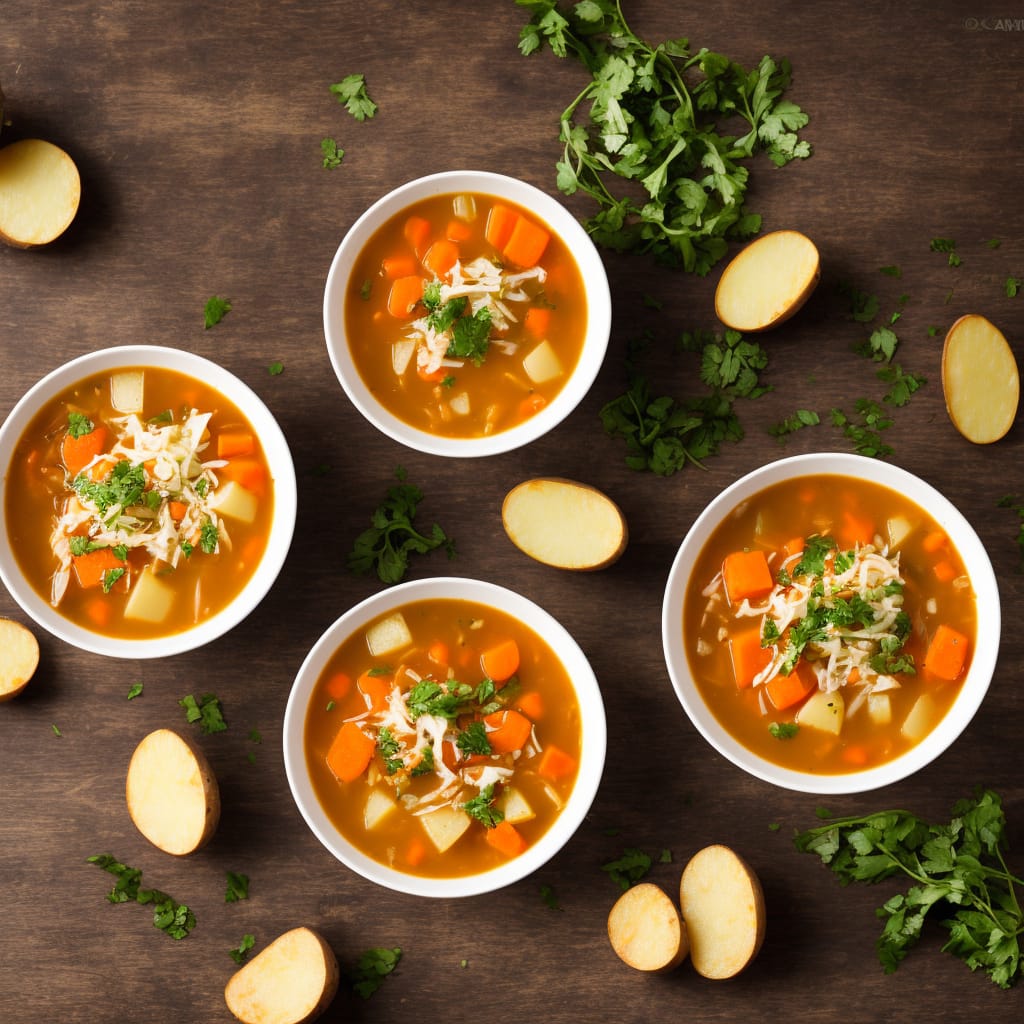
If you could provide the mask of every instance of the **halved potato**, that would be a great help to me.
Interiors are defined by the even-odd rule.
[[[710,979],[725,979],[735,976],[752,962],[762,946],[766,919],[763,892],[759,879],[745,860],[728,847],[716,844],[702,849],[685,865],[680,884],[680,906],[689,937],[691,959],[697,972]]]
[[[813,292],[820,278],[820,260],[818,250],[811,240],[797,231],[783,230],[767,234],[750,243],[725,268],[717,286],[715,296],[715,311],[722,323],[738,331],[753,332],[766,330],[785,321],[801,308]]]
[[[944,397],[948,414],[956,429],[967,439],[979,445],[1000,440],[1014,424],[1018,406],[1020,389],[1018,367],[1012,350],[1000,330],[983,316],[970,314],[956,320],[947,334],[942,352],[941,373]]]
[[[231,1013],[244,1024],[306,1024],[318,1018],[327,1008],[337,992],[340,973],[336,956],[326,940],[315,930],[302,926],[283,933],[232,976],[225,987],[225,1001]]]
[[[640,883],[625,891],[613,906],[608,918],[608,935],[614,951],[626,964],[640,971],[653,972],[667,972],[678,966],[686,957],[689,951],[687,928],[671,898],[658,886],[652,883]]]
[[[173,730],[159,729],[149,734],[138,744],[129,763],[126,785],[126,798],[130,817],[141,833],[158,848],[172,855],[183,856],[200,849],[213,835],[219,821],[221,803],[216,778],[205,756],[199,748]]]
[[[61,235],[73,220],[80,202],[81,186],[79,172],[70,156],[52,143],[38,139],[24,139],[0,149],[0,239],[15,247],[28,248],[47,244]]]
[[[551,477],[526,480],[507,493],[502,506],[502,521],[506,532],[514,544],[527,555],[543,563],[561,568],[584,571],[604,568],[614,563],[623,553],[628,542],[628,527],[621,510],[610,498],[594,487],[571,480]]]
[[[0,702],[7,701],[22,692],[34,674],[39,663],[39,646],[36,637],[27,627],[13,620],[0,617]]]

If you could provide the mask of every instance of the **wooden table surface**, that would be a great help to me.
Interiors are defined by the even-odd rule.
[[[793,61],[792,98],[810,113],[814,157],[779,170],[758,159],[749,202],[769,228],[800,228],[820,245],[824,279],[799,317],[764,338],[774,392],[739,407],[747,436],[698,468],[665,479],[628,470],[620,442],[604,435],[597,412],[623,389],[627,343],[651,331],[665,393],[686,394],[694,366],[670,350],[682,329],[715,327],[712,298],[720,266],[704,279],[605,253],[615,313],[608,359],[590,395],[557,430],[524,450],[470,463],[416,454],[379,435],[345,399],[327,360],[320,313],[325,275],[339,240],[364,208],[390,188],[423,173],[471,166],[520,176],[556,196],[557,116],[587,82],[581,65],[543,53],[524,59],[516,45],[527,12],[506,1],[164,0],[3,0],[0,77],[7,99],[5,141],[37,135],[65,146],[82,170],[83,206],[67,235],[45,251],[0,250],[0,416],[41,376],[71,356],[134,342],[180,346],[216,360],[254,387],[278,418],[293,452],[299,484],[299,517],[288,563],[271,592],[249,619],[210,646],[153,663],[102,659],[41,634],[42,664],[28,692],[0,709],[0,1021],[230,1021],[221,990],[235,968],[227,953],[249,931],[260,946],[297,923],[319,927],[347,967],[369,946],[401,946],[401,966],[368,1002],[342,989],[327,1020],[655,1020],[681,1013],[695,1020],[947,1019],[951,1006],[987,1021],[1020,1021],[1024,1002],[940,950],[944,934],[937,924],[893,977],[875,960],[876,908],[896,887],[846,888],[791,843],[792,830],[812,826],[820,799],[773,788],[732,767],[699,736],[674,697],[660,648],[660,609],[667,571],[685,531],[716,492],[759,464],[801,451],[852,449],[827,419],[829,408],[884,394],[872,363],[851,351],[864,335],[836,290],[842,280],[879,295],[883,314],[902,306],[900,364],[929,379],[887,431],[893,461],[936,485],[965,513],[985,543],[1000,581],[1004,635],[992,687],[976,718],[947,754],[884,792],[828,800],[834,813],[904,806],[937,821],[982,782],[1003,794],[1018,874],[1024,853],[1022,580],[1015,513],[996,506],[1005,493],[1024,493],[1024,428],[989,447],[972,446],[954,431],[943,407],[939,361],[944,330],[963,312],[988,315],[1024,356],[1024,297],[1006,297],[1006,277],[1024,277],[1023,128],[1024,23],[998,19],[1000,4],[841,2],[624,2],[633,29],[651,41],[682,35],[751,66],[766,52]],[[534,876],[492,896],[435,902],[383,891],[333,860],[304,825],[290,797],[281,758],[282,713],[296,669],[323,629],[382,584],[346,572],[346,553],[401,464],[426,494],[420,513],[455,536],[459,555],[416,560],[409,578],[451,573],[505,583],[541,603],[577,637],[601,683],[610,726],[606,771],[592,811],[567,848]],[[630,846],[673,855],[649,876],[673,891],[686,858],[711,841],[732,844],[761,874],[768,906],[767,940],[755,965],[733,982],[707,982],[686,965],[670,977],[646,977],[619,963],[606,940],[605,919],[618,891],[600,867]],[[218,834],[200,854],[179,861],[156,851],[130,824],[123,795],[126,764],[138,739],[157,726],[184,727],[179,697],[212,690],[222,699],[229,731],[199,738],[219,778],[225,808]],[[597,574],[570,575],[530,562],[500,529],[500,500],[515,482],[543,473],[584,479],[608,492],[627,514],[632,542],[618,565]],[[107,904],[108,878],[85,860],[109,851],[194,910],[199,924],[181,943],[157,933],[143,908]],[[373,120],[356,124],[327,86],[358,71],[380,109]],[[817,409],[826,421],[778,443],[766,428],[801,407]],[[231,298],[233,310],[214,330],[203,330],[203,303],[213,293]],[[251,876],[249,901],[224,904],[226,870]],[[963,263],[954,269],[928,247],[933,237],[955,238]],[[346,151],[340,168],[322,169],[319,140],[331,135]],[[11,597],[0,592],[0,614],[27,621]],[[541,885],[553,887],[560,911],[541,900]],[[579,217],[592,209],[580,198],[566,201]],[[882,265],[900,265],[900,280],[878,273]],[[125,700],[137,680],[145,695]]]

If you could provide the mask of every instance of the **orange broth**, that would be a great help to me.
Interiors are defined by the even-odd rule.
[[[480,193],[431,197],[407,208],[378,229],[355,261],[345,302],[345,327],[352,358],[367,387],[390,413],[417,428],[443,437],[474,438],[509,430],[538,413],[561,391],[580,358],[588,319],[582,276],[564,241],[530,211]],[[452,326],[440,331],[428,331],[425,324],[441,325],[427,305],[439,316],[447,307]],[[458,285],[462,294],[448,297],[446,289]],[[432,299],[430,289],[440,286],[442,299]],[[465,302],[461,312],[448,304]]]
[[[690,668],[701,697],[723,727],[743,745],[767,760],[797,771],[838,774],[871,768],[896,758],[922,739],[950,709],[969,667],[978,624],[975,597],[960,554],[929,513],[895,491],[851,477],[805,477],[771,486],[745,502],[721,523],[698,556],[685,598],[682,630]],[[900,585],[893,577],[883,584],[882,564],[865,544],[897,557]],[[800,649],[801,640],[829,620],[838,625]],[[882,654],[883,636],[906,636],[891,654]],[[804,615],[795,614],[789,623],[779,609],[801,609],[804,591],[811,596]],[[807,570],[821,552],[824,569],[821,577]],[[871,587],[856,589],[862,566]],[[857,598],[872,598],[872,611],[857,605]],[[789,671],[773,674],[773,666],[788,663]],[[826,729],[810,706],[825,712]],[[847,570],[851,558],[861,559]]]
[[[363,853],[398,870],[420,876],[449,878],[474,874],[497,867],[530,847],[549,829],[572,791],[581,754],[581,719],[577,698],[565,668],[547,642],[516,619],[497,609],[458,599],[415,601],[396,610],[405,630],[394,649],[373,656],[374,635],[396,627],[393,612],[351,635],[332,656],[315,685],[306,714],[304,740],[307,765],[316,797],[335,827]]]
[[[250,579],[266,548],[273,508],[272,480],[258,437],[242,413],[221,394],[200,381],[169,370],[149,367],[107,371],[80,382],[44,404],[19,440],[7,469],[6,516],[9,542],[23,572],[39,595],[75,624],[107,636],[145,640],[184,631],[226,607]],[[133,414],[112,405],[112,380],[131,380],[141,373],[142,407]],[[190,447],[191,454],[180,460],[176,454]]]

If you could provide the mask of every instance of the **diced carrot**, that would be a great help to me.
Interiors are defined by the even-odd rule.
[[[929,644],[924,661],[925,670],[931,675],[944,680],[954,681],[963,671],[969,648],[969,640],[965,635],[945,624],[941,624],[936,630]]]
[[[537,413],[547,405],[547,400],[543,395],[537,394],[532,394],[522,400],[519,405],[519,413],[521,418],[525,419]]]
[[[516,700],[516,707],[533,722],[537,722],[543,717],[544,709],[543,699],[537,691],[532,691],[522,695]]]
[[[168,510],[171,517],[175,522],[180,522],[184,517],[188,511],[188,507],[187,503],[174,500],[168,501]]]
[[[221,432],[217,438],[217,456],[221,459],[229,459],[239,456],[250,455],[254,450],[254,439],[251,433],[244,431]]]
[[[427,219],[415,215],[408,218],[404,227],[404,235],[419,258],[425,250],[431,233],[431,225]]]
[[[337,671],[329,678],[324,687],[325,691],[330,698],[336,701],[341,700],[350,692],[352,684],[352,679],[348,674],[342,671]]]
[[[874,523],[868,518],[855,515],[846,509],[843,513],[843,526],[838,530],[838,538],[844,547],[852,547],[856,545],[864,545],[872,543],[876,532]]]
[[[411,319],[415,314],[415,308],[423,297],[423,279],[417,274],[396,278],[392,283],[387,302],[387,307],[392,316],[399,319]]]
[[[766,684],[767,694],[773,705],[778,710],[783,710],[793,706],[806,698],[817,686],[817,680],[812,670],[804,662],[799,662],[795,670],[788,675],[778,674]]]
[[[850,684],[856,684],[860,679],[861,674],[858,667],[853,667],[847,675],[847,682]]]
[[[547,337],[550,325],[551,311],[548,307],[535,307],[528,308],[524,317],[523,324],[525,330],[536,338],[543,339]]]
[[[267,475],[264,466],[257,458],[235,458],[216,471],[219,477],[226,480],[232,480],[258,497],[264,497],[266,493]]]
[[[449,272],[459,258],[459,249],[457,244],[447,239],[438,239],[430,247],[422,259],[423,265],[438,277],[443,277]]]
[[[937,580],[941,582],[950,582],[956,577],[957,571],[953,564],[947,559],[942,559],[935,563],[933,567],[933,572]]]
[[[451,771],[456,771],[460,765],[460,755],[454,743],[447,740],[442,743],[442,763]]]
[[[468,240],[472,234],[472,226],[465,221],[458,218],[452,218],[448,223],[446,230],[446,238],[451,241],[456,242],[460,242]]]
[[[344,723],[335,737],[327,754],[326,763],[336,778],[343,782],[351,782],[361,776],[368,766],[376,748],[376,740],[365,733],[356,722],[350,721]]]
[[[103,586],[105,576],[108,571],[120,568],[126,568],[125,563],[118,559],[111,548],[101,548],[84,554],[71,556],[73,564],[79,584],[84,590]]]
[[[494,827],[487,830],[486,837],[488,844],[509,858],[520,855],[528,846],[527,842],[513,825],[505,820]]]
[[[509,709],[498,711],[484,717],[484,722],[488,729],[487,738],[490,744],[492,753],[503,754],[521,750],[529,740],[532,730],[532,724],[529,719],[517,711]]]
[[[947,543],[947,535],[941,530],[936,530],[928,533],[922,540],[922,548],[929,553],[936,553],[942,549]]]
[[[502,250],[503,257],[511,263],[521,267],[532,267],[539,263],[550,240],[550,233],[544,228],[525,217],[520,217],[516,222],[508,239]]]
[[[111,602],[100,595],[92,600],[86,605],[84,610],[86,615],[93,624],[102,629],[106,627],[110,622],[112,610]]]
[[[410,256],[392,256],[383,258],[381,266],[384,277],[389,280],[394,280],[402,277],[415,275],[418,269],[416,260]]]
[[[742,550],[728,554],[724,560],[722,570],[727,596],[730,604],[737,605],[745,598],[754,600],[766,596],[773,589],[773,580],[764,551],[758,550]]]
[[[516,210],[496,202],[489,211],[485,232],[486,241],[499,251],[504,248],[520,215]]]
[[[495,682],[505,682],[515,674],[520,664],[520,654],[518,646],[514,639],[510,638],[494,645],[483,652],[481,656],[481,668],[485,675]]]
[[[848,763],[853,765],[862,766],[866,764],[868,760],[868,753],[866,748],[861,745],[848,745],[842,749],[841,755],[843,760]]]
[[[433,642],[428,646],[427,653],[429,659],[434,662],[441,665],[448,665],[449,661],[449,649],[448,644],[443,641],[439,640]]]
[[[107,431],[103,426],[96,426],[88,433],[75,438],[69,433],[65,435],[61,444],[61,452],[63,461],[69,475],[73,477],[78,475],[93,458],[103,452],[106,443]]]
[[[543,751],[539,760],[537,770],[539,775],[552,781],[566,778],[576,771],[577,765],[575,758],[557,746],[549,744]]]
[[[417,366],[417,376],[424,381],[436,383],[442,381],[448,375],[448,370],[442,366],[433,371],[427,371],[425,368]]]
[[[418,837],[413,837],[410,842],[406,850],[405,857],[405,862],[412,867],[416,867],[420,865],[425,858],[427,851],[426,844]]]
[[[390,675],[372,674],[369,670],[362,673],[357,680],[357,687],[367,700],[368,708],[373,711],[384,711],[387,707],[387,700],[393,688],[393,683]]]
[[[770,662],[772,655],[771,650],[762,646],[759,625],[736,632],[730,637],[729,644],[735,680],[738,688],[744,689],[752,685],[756,677]]]
[[[788,556],[792,556],[803,552],[805,548],[806,544],[805,538],[801,537],[793,537],[784,544],[783,549]]]

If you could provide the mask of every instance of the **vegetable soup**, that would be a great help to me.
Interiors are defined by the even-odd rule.
[[[393,415],[419,429],[445,437],[474,438],[508,430],[541,411],[565,385],[579,360],[588,322],[582,275],[563,241],[531,212],[483,194],[457,194],[432,197],[418,202],[383,224],[357,257],[345,303],[345,327],[352,358],[367,387]]]
[[[769,487],[741,505],[714,531],[698,558],[686,592],[682,626],[689,666],[701,696],[725,730],[759,756],[794,770],[831,774],[852,772],[890,761],[924,738],[948,711],[969,668],[976,632],[975,596],[962,559],[946,534],[925,510],[889,488],[845,476],[802,477]]]
[[[83,628],[114,637],[147,639],[185,631],[226,607],[250,579],[266,548],[273,508],[272,483],[259,439],[241,412],[221,394],[201,382],[165,368],[124,368],[92,376],[51,399],[36,415],[20,439],[7,469],[6,510],[9,543],[27,580],[55,609]]]
[[[368,856],[395,869],[415,875],[448,878],[479,873],[498,866],[524,852],[545,833],[569,798],[576,778],[581,751],[581,712],[569,675],[549,645],[515,618],[497,609],[462,599],[414,601],[359,630],[339,647],[317,680],[306,714],[304,740],[308,768],[316,797],[337,830]]]

